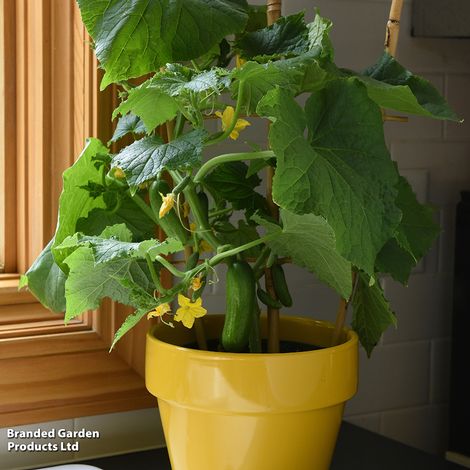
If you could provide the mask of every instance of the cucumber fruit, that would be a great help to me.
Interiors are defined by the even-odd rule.
[[[273,282],[273,286],[277,297],[282,304],[286,307],[291,307],[293,303],[292,298],[290,294],[284,272],[282,266],[278,264],[274,264],[271,268],[272,278]]]
[[[234,261],[228,268],[226,280],[226,316],[222,336],[222,345],[225,350],[229,352],[241,352],[246,349],[250,336],[250,331],[253,325],[253,316],[255,312],[255,287],[256,283],[253,271],[250,265],[244,261]]]

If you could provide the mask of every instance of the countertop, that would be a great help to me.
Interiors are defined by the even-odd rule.
[[[442,458],[434,456],[350,424],[344,422],[341,429],[331,470],[457,470],[465,468],[449,462]],[[94,465],[104,470],[171,470],[167,452],[165,448],[161,449],[80,462],[85,464]]]

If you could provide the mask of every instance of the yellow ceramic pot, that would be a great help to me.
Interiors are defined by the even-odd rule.
[[[357,335],[351,331],[345,331],[343,341],[339,346],[305,352],[277,354],[238,354],[193,350],[181,346],[195,341],[194,332],[179,325],[174,329],[160,324],[152,329],[147,336],[146,369],[146,382],[148,390],[157,397],[166,440],[173,470],[325,470],[329,468],[342,417],[345,402],[355,394],[357,385]],[[282,317],[281,322],[282,339],[326,347],[330,344],[333,328],[329,323],[304,318]],[[209,315],[203,319],[208,338],[220,338],[224,317],[220,315]],[[266,322],[263,318],[262,331],[266,332]]]

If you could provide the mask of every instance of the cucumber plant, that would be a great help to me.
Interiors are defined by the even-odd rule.
[[[313,22],[306,23],[303,12],[285,17],[268,26],[261,20],[260,7],[252,7],[243,0],[194,0],[176,3],[170,10],[163,0],[109,1],[77,0],[104,75],[100,88],[118,84],[120,101],[112,116],[117,122],[115,134],[107,144],[90,138],[77,162],[65,171],[56,234],[21,281],[21,287],[28,286],[43,304],[57,312],[65,312],[66,323],[86,310],[97,308],[105,296],[135,309],[118,330],[113,344],[144,317],[158,316],[169,325],[178,320],[190,329],[205,314],[203,290],[214,269],[220,262],[228,264],[226,321],[220,341],[224,350],[260,352],[259,313],[266,305],[275,308],[293,305],[281,264],[289,261],[309,270],[353,305],[353,326],[369,354],[385,329],[396,321],[377,279],[384,272],[405,285],[411,271],[430,247],[439,231],[431,207],[420,204],[406,179],[400,175],[384,142],[382,108],[442,120],[459,120],[432,84],[407,70],[386,52],[368,70],[357,72],[340,68],[334,64],[334,51],[329,35],[333,23],[316,12]],[[258,119],[270,123],[266,148],[254,148],[242,140],[244,131]],[[272,195],[280,217],[272,217],[267,198],[257,189],[267,168],[274,172]],[[268,265],[277,299],[261,287]],[[167,269],[175,278],[173,286],[162,285],[161,274]],[[184,252],[187,262],[179,265],[166,255]],[[220,131],[210,132],[212,120],[218,119]],[[127,146],[118,144],[124,135],[133,138]],[[167,236],[163,242],[155,236],[159,231]],[[223,142],[223,153],[212,156]],[[230,147],[237,138],[236,150]]]

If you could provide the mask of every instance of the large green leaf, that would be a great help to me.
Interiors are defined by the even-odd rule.
[[[239,38],[235,44],[235,48],[243,58],[250,59],[254,58],[258,59],[266,57],[276,57],[293,54],[297,55],[304,52],[308,49],[308,30],[304,20],[304,13],[301,12],[293,15],[282,17],[273,24],[260,30],[246,33]]]
[[[78,0],[83,20],[95,44],[96,55],[106,72],[101,85],[102,89],[111,83],[143,75],[152,71],[156,71],[167,63],[195,59],[208,51],[227,35],[242,31],[248,19],[246,0],[134,0],[130,1],[120,0]]]
[[[257,105],[267,92],[277,87],[290,91],[292,94],[297,95],[303,92],[313,91],[322,87],[328,78],[327,74],[320,66],[318,62],[319,50],[320,49],[316,48],[299,56],[266,64],[261,64],[254,62],[247,62],[244,66],[239,69],[234,69],[231,75],[233,79],[231,89],[234,97],[237,97],[240,83],[243,82],[244,93],[243,98],[243,105],[249,114],[254,113]]]
[[[397,239],[400,245],[411,253],[418,262],[428,251],[440,232],[440,228],[434,220],[434,209],[428,205],[424,205],[418,202],[415,194],[409,183],[402,175],[399,180],[398,189],[397,206],[401,209],[403,216],[399,226],[398,225]]]
[[[147,131],[150,132],[158,126],[175,117],[179,109],[177,101],[159,88],[151,86],[149,80],[138,87],[132,89],[129,93],[127,99],[116,108],[113,113],[113,118],[120,114],[125,115],[130,112],[141,118]]]
[[[116,141],[129,134],[142,134],[146,133],[146,128],[142,120],[137,116],[131,113],[129,113],[121,117],[118,122],[114,133],[109,143],[117,142]]]
[[[165,169],[171,170],[182,169],[187,169],[200,165],[203,142],[206,135],[205,131],[198,129],[185,134],[169,143],[163,145],[160,138],[155,136],[146,137],[135,142],[129,146],[124,148],[120,153],[113,157],[112,166],[120,168],[124,171],[128,183],[131,189],[135,191],[138,185],[158,176]]]
[[[124,223],[133,235],[133,240],[138,241],[148,239],[153,237],[155,233],[155,222],[148,217],[132,199],[123,193],[107,192],[103,196],[107,206],[107,209],[93,209],[87,216],[78,220],[76,226],[76,231],[81,232],[87,235],[99,235],[108,226]]]
[[[64,257],[68,257],[74,251],[83,245],[92,248],[95,265],[100,264],[123,258],[129,259],[144,259],[147,254],[153,258],[159,255],[167,255],[184,249],[181,242],[173,238],[168,238],[162,242],[154,239],[146,240],[139,242],[131,242],[132,234],[123,223],[113,226],[107,227],[100,236],[88,236],[78,233],[68,238],[60,245],[55,249]]]
[[[421,77],[415,75],[406,69],[394,58],[385,51],[378,62],[373,66],[365,71],[360,78],[366,85],[370,98],[383,107],[407,113],[446,120],[460,121],[458,117],[438,91],[430,82]]]
[[[316,15],[313,22],[308,25],[308,36],[309,48],[317,47],[321,47],[321,57],[329,61],[333,61],[334,57],[334,49],[331,41],[329,35],[333,25],[331,20],[322,17],[316,9]]]
[[[394,238],[387,243],[379,254],[377,261],[377,268],[380,272],[389,273],[395,279],[406,284],[412,269],[416,266],[419,261],[429,250],[441,230],[434,220],[434,209],[418,202],[416,196],[407,180],[401,176],[398,185],[398,194],[396,202],[403,215]]]
[[[278,205],[297,214],[315,213],[324,217],[335,232],[337,248],[340,254],[370,274],[374,274],[374,263],[378,252],[393,235],[401,217],[399,209],[395,206],[397,173],[384,142],[382,120],[380,110],[368,97],[364,86],[356,79],[331,81],[323,91],[312,94],[307,103],[305,112],[285,90],[279,89],[269,92],[258,107],[258,114],[267,116],[273,121],[269,136],[270,144],[277,157],[277,166],[273,186],[273,198]],[[308,125],[308,138],[303,134]]]
[[[100,184],[102,180],[102,169],[95,167],[95,158],[101,154],[108,154],[107,148],[97,139],[88,139],[86,146],[77,162],[70,168],[65,171],[63,175],[63,190],[59,202],[59,218],[53,246],[54,247],[61,243],[65,238],[75,233],[77,221],[81,218],[85,217],[94,209],[107,207],[102,196],[95,198],[91,197],[89,191],[83,188],[90,183]]]
[[[235,162],[230,162],[219,165],[210,173],[204,179],[204,185],[209,191],[217,202],[224,200],[232,203],[235,209],[245,209],[253,211],[257,209],[266,210],[266,205],[265,198],[254,190],[262,182],[256,174],[247,177],[248,167],[245,163],[238,161]]]
[[[129,279],[140,285],[145,289],[149,286],[148,278],[137,262],[131,259],[125,258],[114,259],[105,263],[96,264],[92,248],[83,245],[77,249],[64,260],[69,268],[69,273],[65,284],[66,310],[65,322],[69,321],[87,310],[98,308],[101,300],[106,297],[123,304],[130,305],[130,299],[128,291],[120,284],[119,279]]]
[[[260,237],[254,224],[249,224],[243,220],[239,220],[237,226],[236,226],[226,220],[217,222],[213,226],[217,236],[222,242],[224,244],[231,244],[235,246],[239,246],[254,241]],[[248,257],[254,258],[258,256],[261,249],[259,245],[248,250],[242,251],[241,256]]]
[[[416,260],[410,252],[399,245],[395,237],[387,242],[379,253],[376,262],[376,268],[377,272],[390,274],[394,280],[406,285],[412,270],[417,264]]]
[[[157,126],[175,117],[179,110],[185,111],[194,106],[195,97],[201,101],[211,96],[219,94],[229,86],[230,80],[227,70],[216,67],[198,74],[192,69],[179,64],[167,64],[166,70],[157,73],[150,79],[130,91],[126,100],[113,112],[113,117],[130,112],[140,117],[145,124],[147,131],[151,131]]]
[[[318,278],[333,288],[344,298],[349,299],[352,287],[351,264],[337,252],[334,232],[323,217],[319,217],[312,214],[297,215],[285,210],[281,210],[282,227],[256,216],[252,218],[265,227],[268,234],[272,233],[278,236],[267,243],[274,253],[278,255],[291,257],[295,264],[305,267],[310,271],[316,274]]]
[[[352,327],[358,333],[361,343],[369,356],[379,341],[383,333],[388,327],[392,325],[396,326],[396,318],[383,294],[383,292],[378,282],[369,287],[368,277],[359,272],[356,290],[354,294],[352,302],[353,306],[353,316]]]
[[[51,251],[53,240],[51,240],[38,257],[33,264],[22,278],[20,284],[20,288],[27,286],[29,289],[44,306],[57,313],[65,311],[65,281],[66,277],[64,273],[55,262],[54,258]]]

